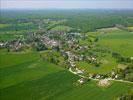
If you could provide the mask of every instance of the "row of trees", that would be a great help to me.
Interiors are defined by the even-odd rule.
[[[132,62],[131,58],[127,57],[125,57],[116,52],[112,52],[112,57],[116,58],[119,63],[131,63]]]

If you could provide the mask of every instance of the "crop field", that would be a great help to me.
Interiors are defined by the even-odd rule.
[[[99,42],[99,44],[108,48],[112,51],[115,51],[120,53],[125,56],[132,57],[133,55],[133,51],[132,53],[133,47],[133,33],[131,32],[124,31],[120,30],[121,31],[116,31],[108,32],[104,34],[101,35]]]
[[[82,86],[75,86],[74,84],[79,78],[80,77],[74,75],[67,71],[63,68],[56,65],[52,64],[49,63],[39,59],[39,55],[38,53],[34,53],[10,54],[3,50],[2,49],[0,55],[2,58],[0,64],[0,78],[1,76],[0,90],[1,100],[51,100],[55,99],[60,100],[65,100],[69,97],[70,100],[82,100],[80,99],[88,100],[88,98],[92,98],[92,100],[101,100],[106,99],[110,100],[114,98],[114,97],[123,93],[127,91],[133,87],[133,84],[123,83],[117,82],[113,82],[113,83],[110,87],[106,88],[102,88],[97,86],[97,81],[90,81],[85,84]]]
[[[67,98],[68,96],[70,100],[89,100],[91,97],[91,100],[113,100],[114,98],[122,93],[126,92],[126,90],[131,89],[131,88],[133,85],[133,84],[130,84],[126,83],[128,84],[123,83],[125,84],[118,82],[113,82],[113,83],[110,87],[106,88],[102,88],[97,86],[97,82],[95,81],[91,81],[86,84],[82,86],[72,90],[67,93],[62,94],[59,98],[57,96],[57,100],[67,100],[66,96]]]
[[[73,75],[69,72],[58,66],[45,62],[39,60],[39,53],[38,55],[34,53],[22,54],[8,54],[3,51],[1,51],[1,57],[4,58],[0,60],[0,67],[1,65],[0,72],[1,81],[0,84],[0,93],[2,100],[20,100],[20,98],[23,100],[42,99],[40,98],[46,99],[58,95],[62,92],[70,90],[73,86],[73,82],[75,82],[78,78],[78,77]]]

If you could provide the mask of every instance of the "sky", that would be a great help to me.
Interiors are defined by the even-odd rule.
[[[1,9],[87,9],[85,8],[90,9],[133,9],[133,0],[0,0],[0,5]]]

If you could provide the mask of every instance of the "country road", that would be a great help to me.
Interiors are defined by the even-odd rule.
[[[109,80],[114,81],[127,83],[133,84],[133,82],[122,80],[118,80],[109,78]],[[72,71],[72,69],[70,67],[69,70],[70,72],[79,76],[85,78],[85,76],[77,74],[76,72]],[[99,79],[89,78],[92,80],[96,80],[97,81],[101,79]]]

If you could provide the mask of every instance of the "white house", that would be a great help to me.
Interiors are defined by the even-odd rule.
[[[82,78],[77,81],[81,84],[85,83],[84,82],[84,78]]]

